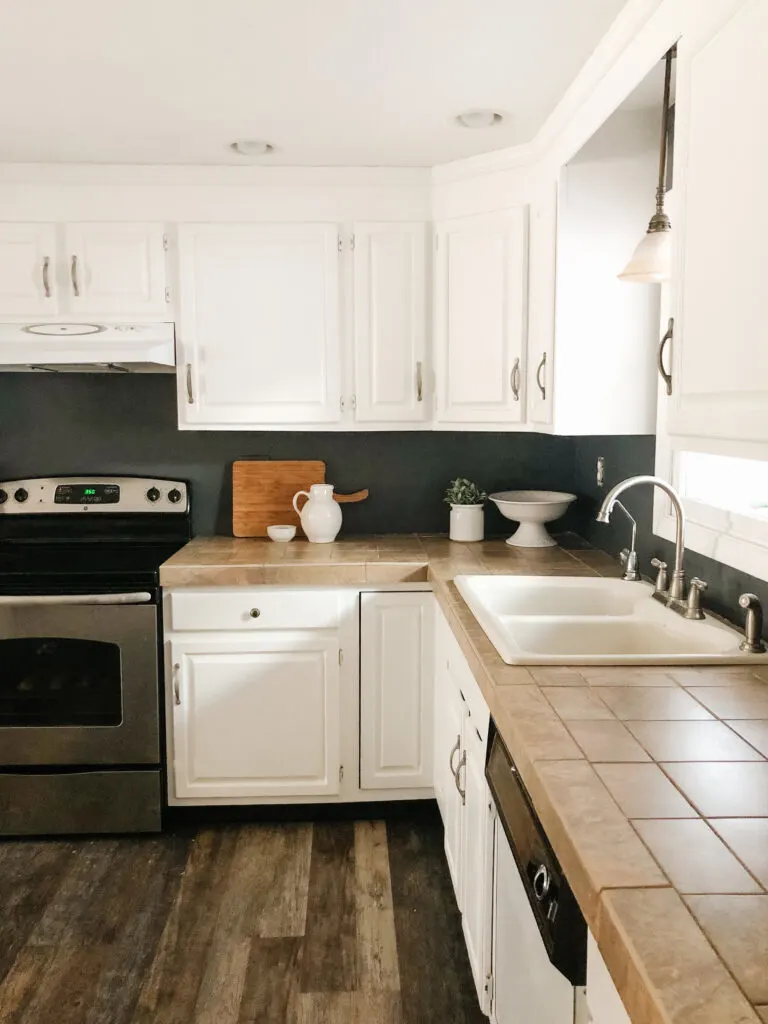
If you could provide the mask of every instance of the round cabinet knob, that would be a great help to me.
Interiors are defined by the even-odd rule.
[[[159,499],[160,495],[160,491],[155,487],[151,487],[146,491],[146,496],[147,500],[153,503]]]
[[[259,617],[261,613],[259,609],[257,608],[252,608],[249,613],[250,617],[255,619]]]
[[[547,895],[549,891],[551,883],[551,877],[546,865],[540,864],[535,873],[532,884],[534,893],[538,901],[542,901]]]
[[[7,500],[8,499],[8,495],[6,491],[4,489],[0,489],[0,504],[4,504]]]
[[[182,498],[182,494],[180,490],[176,488],[169,490],[168,499],[170,502],[175,504],[180,502]]]
[[[25,502],[29,496],[27,490],[23,488],[19,488],[14,492],[14,497],[17,502]]]

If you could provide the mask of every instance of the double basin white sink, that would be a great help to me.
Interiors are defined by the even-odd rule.
[[[768,654],[748,654],[738,649],[743,636],[736,631],[708,616],[703,620],[687,620],[654,599],[649,583],[597,578],[484,575],[457,575],[455,585],[503,660],[509,664],[532,665],[576,665],[761,664],[768,661]]]

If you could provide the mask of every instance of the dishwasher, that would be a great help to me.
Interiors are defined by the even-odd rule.
[[[490,1019],[496,1024],[576,1024],[588,1020],[585,995],[587,951],[587,926],[573,894],[543,830],[511,756],[494,725],[485,774],[497,809],[494,840],[493,934],[492,939],[493,984]]]

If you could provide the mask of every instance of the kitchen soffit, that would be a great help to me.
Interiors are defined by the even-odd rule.
[[[3,5],[0,15],[0,161],[97,163],[220,164],[244,162],[227,148],[232,139],[256,137],[273,141],[277,150],[262,162],[286,165],[427,166],[530,141],[623,6],[625,0],[470,0],[222,0],[214,4],[197,0],[69,0],[27,0]],[[475,132],[456,126],[455,117],[462,110],[490,107],[508,114],[501,125]]]

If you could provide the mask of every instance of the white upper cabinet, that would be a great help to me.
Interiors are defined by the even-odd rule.
[[[67,279],[62,283],[68,294],[68,307],[74,313],[102,314],[123,317],[151,315],[167,316],[164,234],[161,224],[76,223],[64,225]]]
[[[171,319],[166,291],[165,240],[164,225],[155,223],[90,223],[44,224],[0,223],[0,316],[20,318],[56,316],[114,320],[143,319]]]
[[[432,786],[433,750],[433,684],[433,632],[434,598],[431,593],[393,593],[361,593],[360,728],[360,781],[362,789],[423,788]]]
[[[437,379],[436,421],[440,424],[464,423],[510,425],[521,423],[525,413],[525,354],[527,250],[527,208],[522,207],[494,213],[460,218],[444,222],[438,227],[438,239],[435,299],[435,355]]]
[[[672,397],[668,401],[668,429],[671,434],[741,441],[768,441],[768,249],[768,147],[765,128],[768,91],[768,6],[764,0],[744,0],[717,30],[682,37],[678,45],[678,85],[676,105],[675,174],[677,245]]]
[[[428,418],[431,408],[431,392],[426,343],[426,223],[358,223],[354,225],[354,417],[360,423],[419,423]]]
[[[554,358],[556,269],[557,219],[557,183],[553,183],[542,189],[530,205],[528,351],[526,382],[527,418],[531,424],[546,426],[552,423]]]
[[[301,224],[183,225],[179,228],[181,343],[179,374],[180,426],[231,429],[292,424],[330,424],[340,420],[339,252],[337,227],[328,223]]]
[[[0,223],[0,315],[28,315],[43,316],[57,313],[59,308],[56,272],[56,225],[40,223]]]

